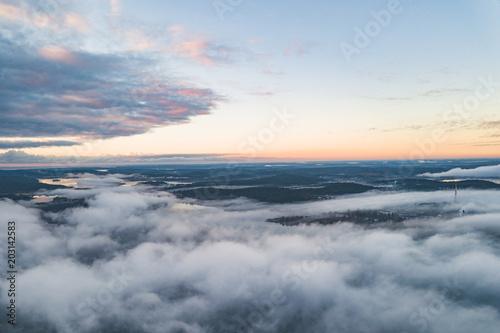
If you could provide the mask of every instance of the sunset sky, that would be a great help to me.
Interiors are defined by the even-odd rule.
[[[169,0],[11,1],[1,0],[0,8],[0,164],[58,163],[70,160],[94,163],[216,162],[231,159],[246,161],[283,161],[500,157],[500,0],[395,1],[353,0],[284,1],[232,0]]]

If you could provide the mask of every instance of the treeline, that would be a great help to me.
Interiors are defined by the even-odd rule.
[[[58,185],[53,185],[40,183],[37,178],[33,177],[14,176],[14,175],[5,176],[1,175],[0,178],[0,195],[4,196],[8,195],[19,194],[31,194],[41,189],[53,190],[59,188],[64,188],[64,186]]]
[[[261,187],[252,187],[240,189],[220,189],[212,187],[207,187],[194,189],[174,191],[175,195],[182,198],[194,198],[202,200],[221,200],[240,197],[244,197],[264,202],[275,203],[285,203],[316,200],[320,197],[327,195],[336,195],[360,193],[375,189],[375,187],[353,183],[332,183],[320,188],[313,188],[293,189],[281,187],[271,187],[267,186]]]

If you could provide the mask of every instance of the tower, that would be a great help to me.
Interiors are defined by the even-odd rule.
[[[458,182],[456,180],[455,185],[456,185],[455,188],[455,203],[457,203],[458,186]]]

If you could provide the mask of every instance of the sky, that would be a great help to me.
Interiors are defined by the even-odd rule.
[[[415,1],[408,0],[372,1],[298,1],[216,0],[166,1],[96,0],[76,2],[66,0],[16,1],[1,0],[0,8],[0,164],[57,163],[64,161],[168,162],[281,161],[458,158],[497,157],[500,144],[500,73],[498,64],[500,51],[500,4],[499,0]]]

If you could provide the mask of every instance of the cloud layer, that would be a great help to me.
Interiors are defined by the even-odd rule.
[[[134,163],[140,164],[143,163],[154,164],[187,162],[211,162],[216,161],[220,162],[225,160],[224,155],[218,154],[170,154],[148,155],[112,155],[95,157],[74,155],[72,156],[50,156],[29,154],[19,150],[10,150],[4,153],[0,153],[0,166],[3,164],[14,164],[18,165],[27,164],[51,164],[55,166],[95,165],[129,164]],[[79,152],[77,149],[75,153]]]
[[[72,146],[80,144],[80,143],[72,141],[63,140],[41,141],[34,141],[26,140],[16,141],[8,140],[0,141],[0,149],[6,149],[17,148],[15,149],[24,148],[30,148],[50,146]]]
[[[326,212],[333,209],[364,208],[390,209],[399,206],[452,200],[448,192],[383,194],[368,194],[330,201],[295,205],[270,206],[237,199],[216,207],[193,205],[194,201],[181,201],[164,192],[154,191],[147,187],[118,187],[112,185],[121,175],[112,175],[98,178],[106,187],[85,190],[65,189],[47,193],[85,199],[89,206],[68,209],[60,213],[47,213],[6,200],[0,202],[0,219],[18,221],[19,286],[19,326],[25,332],[56,330],[62,332],[325,332],[499,332],[500,291],[498,286],[500,263],[497,239],[500,234],[500,191],[463,191],[457,204],[450,203],[449,209],[458,211],[464,207],[477,214],[449,220],[414,220],[405,222],[398,227],[365,228],[353,225],[286,227],[264,222],[266,218],[283,215]],[[0,287],[4,291],[7,283],[2,280]],[[5,246],[1,246],[0,253],[4,257]],[[6,237],[3,227],[0,237]],[[59,223],[49,225],[46,220]]]
[[[484,166],[472,169],[455,168],[445,172],[437,173],[428,173],[422,174],[422,176],[429,177],[448,177],[471,178],[500,178],[500,165],[495,166]]]
[[[3,137],[79,136],[85,138],[106,138],[144,133],[153,128],[169,124],[186,122],[190,117],[209,113],[219,98],[212,90],[185,86],[159,77],[144,75],[152,59],[140,56],[132,57],[121,54],[108,55],[69,50],[58,46],[49,46],[37,49],[15,48],[12,41],[0,36],[0,66],[3,75],[0,81],[0,125],[0,131]]]
[[[92,4],[103,15],[89,18],[85,16],[87,10],[75,3],[57,2],[52,4],[8,1],[0,5],[0,105],[0,138],[16,138],[75,137],[84,140],[102,139],[146,133],[156,127],[188,122],[191,117],[210,113],[223,98],[211,89],[197,86],[184,77],[176,79],[168,63],[177,57],[215,64],[232,54],[230,48],[205,40],[196,41],[180,27],[171,31],[165,27],[141,26],[114,16],[104,17],[107,4],[100,2]],[[42,146],[38,141],[28,142],[1,143],[0,148],[32,148]],[[62,146],[62,142],[46,141],[43,146]]]

